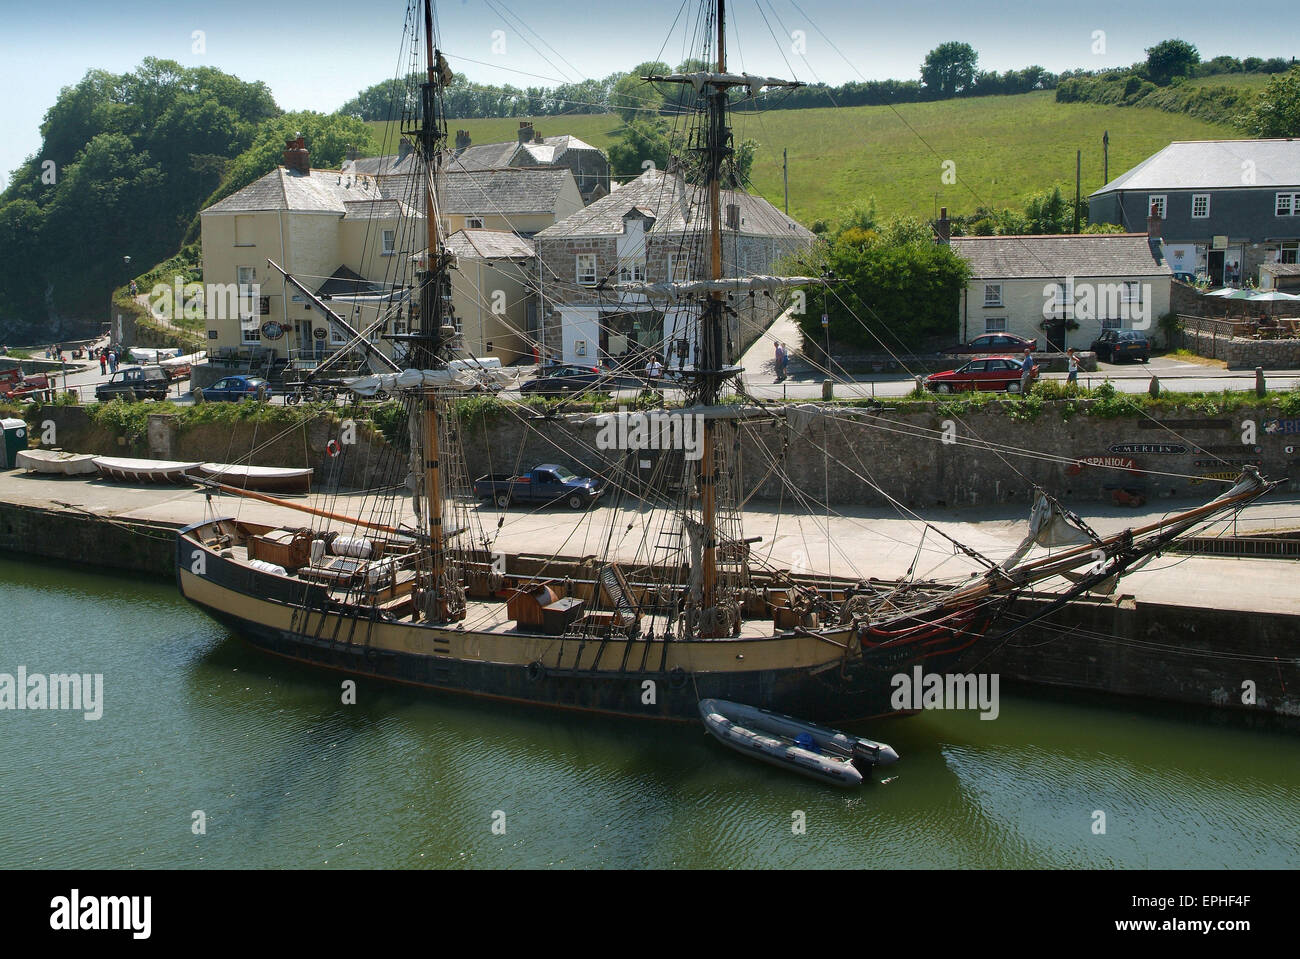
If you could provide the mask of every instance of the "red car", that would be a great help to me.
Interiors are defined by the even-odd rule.
[[[939,351],[940,353],[953,355],[1022,353],[1027,347],[1032,351],[1038,351],[1037,341],[1026,339],[1017,335],[1006,333],[987,333],[973,339],[968,343],[951,346]]]
[[[1022,373],[1020,362],[1011,357],[988,357],[970,361],[958,369],[931,374],[925,381],[928,388],[939,393],[947,393],[973,390],[1019,392]],[[1037,379],[1039,370],[1036,363],[1031,372],[1031,385]]]

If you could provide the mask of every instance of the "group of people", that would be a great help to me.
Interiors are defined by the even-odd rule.
[[[789,352],[787,347],[779,340],[775,345],[775,361],[776,378],[775,382],[780,383],[786,379],[788,374]]]
[[[117,351],[106,345],[97,351],[97,356],[101,371],[101,375],[117,372],[119,365],[119,357]]]

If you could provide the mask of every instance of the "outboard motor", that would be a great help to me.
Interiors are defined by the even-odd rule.
[[[885,744],[878,744],[859,741],[853,745],[850,763],[866,778],[870,773],[871,767],[877,765],[887,765],[897,761],[899,757],[893,748]]]

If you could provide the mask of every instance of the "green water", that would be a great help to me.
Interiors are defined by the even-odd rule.
[[[981,722],[975,713],[928,713],[859,730],[896,746],[903,759],[859,791],[841,792],[735,756],[693,726],[662,726],[541,712],[360,682],[358,706],[341,705],[340,678],[283,664],[254,651],[179,599],[171,584],[0,559],[0,671],[103,673],[105,706],[99,722],[71,712],[0,711],[0,868],[25,867],[888,867],[1300,867],[1300,732],[1003,694],[999,719]],[[195,810],[206,814],[206,835],[190,829]],[[1106,832],[1093,833],[1094,810],[1106,813]],[[806,832],[792,831],[796,810],[804,813]]]

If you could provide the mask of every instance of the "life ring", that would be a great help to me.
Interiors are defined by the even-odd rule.
[[[326,445],[326,452],[329,457],[333,458],[338,456],[342,452],[342,448],[339,442],[335,439],[331,439]]]
[[[668,675],[669,686],[676,691],[684,687],[687,681],[687,674],[681,666],[672,668]]]
[[[534,661],[528,664],[526,672],[527,677],[530,681],[535,682],[541,680],[545,675],[545,667],[538,661]]]

